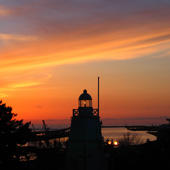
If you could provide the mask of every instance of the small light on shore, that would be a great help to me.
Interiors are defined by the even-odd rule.
[[[108,141],[108,145],[111,145],[113,143],[110,141]]]
[[[117,146],[118,146],[118,142],[116,141],[114,141],[114,145]]]

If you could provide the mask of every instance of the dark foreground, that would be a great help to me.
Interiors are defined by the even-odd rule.
[[[170,144],[169,142],[153,141],[155,142],[150,142],[145,144],[139,145],[122,147],[118,148],[113,148],[113,146],[105,146],[105,157],[107,164],[108,162],[108,168],[107,166],[106,170],[114,170],[126,168],[127,169],[169,169],[170,167]],[[65,166],[65,162],[66,150],[60,150],[56,148],[45,148],[43,149],[35,149],[31,152],[35,152],[37,156],[37,159],[30,161],[32,160],[26,161],[19,161],[13,160],[4,162],[4,163],[0,162],[0,170],[35,170],[54,170],[52,169],[59,170],[64,170]]]
[[[108,170],[119,169],[123,168],[136,169],[140,170],[139,169],[143,170],[148,169],[169,169],[170,167],[170,163],[169,165],[170,159],[170,147],[169,143],[154,142],[150,142],[142,145],[130,146],[128,146],[124,148],[113,149],[110,157],[108,160],[109,167]]]

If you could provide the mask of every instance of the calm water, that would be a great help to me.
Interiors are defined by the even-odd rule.
[[[113,139],[113,141],[117,141],[119,138],[124,137],[122,136],[128,132],[132,133],[130,134],[136,133],[140,137],[141,141],[145,143],[148,138],[151,142],[152,141],[156,140],[156,137],[147,133],[145,132],[147,131],[132,131],[128,130],[125,128],[102,128],[102,135],[106,141],[106,139]],[[25,145],[34,145],[38,146],[39,145],[38,143],[40,142],[30,142]],[[66,142],[68,139],[68,137],[64,137],[66,138],[61,138],[60,141],[62,142]],[[58,142],[59,139],[53,139],[48,142],[52,143],[50,144],[53,145],[54,140],[57,140]],[[45,145],[44,142],[45,141],[42,141],[43,145]],[[55,130],[55,128],[54,128],[50,130]]]
[[[156,137],[147,133],[145,132],[147,131],[134,131],[136,132],[128,130],[125,128],[102,128],[102,134],[104,138],[105,139],[110,138],[108,139],[113,139],[115,141],[123,136],[123,134],[127,133],[128,132],[132,133],[130,134],[136,133],[138,134],[143,142],[147,142],[146,141],[148,138],[151,142],[152,141],[156,140]]]

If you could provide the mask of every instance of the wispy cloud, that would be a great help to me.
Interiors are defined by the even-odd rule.
[[[130,117],[124,118],[106,118],[102,119],[103,123],[104,126],[111,125],[109,126],[114,126],[118,125],[118,126],[122,125],[124,126],[139,125],[150,125],[148,126],[154,125],[158,125],[167,123],[166,122],[166,118],[169,116],[164,116],[158,117],[154,116],[156,117],[132,117],[128,118]]]
[[[20,35],[8,34],[0,34],[0,40],[2,41],[3,40],[8,41],[6,40],[10,41],[9,40],[24,41],[30,41],[35,40],[38,38],[31,36]]]
[[[13,91],[17,91],[19,88],[21,91],[21,88],[26,88],[34,86],[37,86],[43,84],[42,82],[35,82],[31,81],[33,82],[29,81],[25,81],[27,82],[20,82],[16,83],[6,84],[6,87],[2,87],[1,85],[0,90],[0,98],[4,98],[9,96],[9,93]]]
[[[9,10],[10,9],[3,6],[0,6],[0,17],[3,17],[11,14],[11,11]]]
[[[0,52],[2,57],[1,63],[0,64],[1,68],[1,72],[6,71],[28,70],[33,68],[37,68],[52,67],[65,64],[79,63],[84,62],[95,60],[103,60],[114,59],[118,60],[121,59],[125,59],[136,58],[148,55],[152,55],[158,53],[165,51],[167,53],[170,42],[170,34],[164,34],[160,33],[160,34],[146,36],[126,37],[120,39],[116,38],[110,39],[108,34],[102,42],[102,36],[97,37],[93,39],[87,37],[84,41],[80,39],[72,41],[68,40],[61,42],[52,39],[51,41],[47,42],[43,40],[41,41],[35,41],[31,44],[24,43],[17,46],[15,44],[14,48],[10,49],[7,51]],[[111,32],[110,36],[114,36]]]
[[[0,16],[9,15],[5,20],[4,17],[0,18],[3,23],[0,33],[0,61],[1,74],[11,75],[14,72],[22,76],[22,72],[29,71],[33,69],[39,69],[50,68],[61,65],[80,63],[101,60],[123,60],[142,57],[163,57],[169,55],[170,37],[170,5],[167,1],[155,2],[153,7],[153,1],[141,2],[132,0],[124,1],[89,1],[59,1],[53,0],[31,1],[24,1],[12,2],[7,0],[2,7],[0,5]],[[32,82],[26,82],[16,85],[14,88],[35,85],[36,83],[31,78]],[[10,28],[12,22],[13,26]],[[4,24],[6,27],[2,28]]]
[[[45,84],[46,81],[51,78],[51,75],[47,74],[40,76],[40,74],[38,74],[37,78],[35,75],[33,76],[29,73],[24,73],[25,76],[28,76],[26,77],[25,78],[22,74],[15,75],[11,75],[5,76],[1,75],[1,81],[0,90],[0,94],[1,98],[9,96],[10,92],[11,92],[27,88],[27,89],[30,88],[44,84]]]

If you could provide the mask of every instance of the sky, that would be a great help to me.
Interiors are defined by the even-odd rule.
[[[149,123],[162,123],[166,117],[170,117],[170,23],[170,0],[164,0],[86,0],[0,0],[0,99],[9,106],[12,106],[14,112],[18,114],[18,118],[33,122],[45,120],[49,123],[62,123],[69,122],[72,115],[72,109],[78,108],[78,98],[85,88],[93,98],[93,108],[97,108],[97,77],[100,76],[100,115],[104,125],[110,124],[114,125],[115,121],[120,123],[126,123],[129,121],[135,123],[140,122],[141,124],[146,123],[149,119]]]

